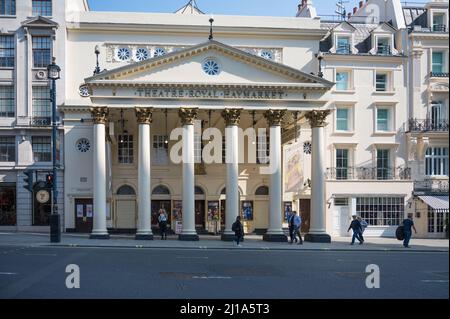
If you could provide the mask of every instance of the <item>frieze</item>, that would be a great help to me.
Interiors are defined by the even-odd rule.
[[[163,89],[139,88],[135,90],[134,95],[138,97],[156,98],[163,99],[171,99],[175,98],[177,99],[184,98],[207,99],[244,99],[256,100],[260,99],[269,100],[281,100],[289,96],[284,91],[278,90],[266,90],[244,89],[187,89],[171,88]]]

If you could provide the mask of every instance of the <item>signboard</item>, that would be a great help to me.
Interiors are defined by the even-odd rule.
[[[180,221],[176,221],[175,233],[177,234],[181,234],[182,232],[182,222]]]
[[[77,218],[82,218],[84,214],[84,206],[83,204],[79,204],[76,206]]]
[[[86,205],[86,217],[91,218],[93,217],[93,205]]]
[[[242,204],[242,212],[243,220],[246,221],[252,221],[253,219],[253,201],[243,201]]]
[[[285,183],[285,192],[296,192],[302,188],[303,179],[303,175],[301,165],[302,144],[299,142],[293,144],[289,145],[285,148],[284,164],[284,168],[285,176],[284,175]]]

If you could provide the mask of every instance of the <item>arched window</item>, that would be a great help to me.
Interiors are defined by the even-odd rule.
[[[170,191],[166,186],[160,185],[153,190],[152,194],[155,195],[170,195]]]
[[[135,192],[135,191],[131,186],[127,185],[122,185],[117,191],[117,195],[136,195]]]
[[[195,195],[203,195],[205,194],[202,188],[198,186],[195,186]]]
[[[255,192],[255,195],[261,195],[265,196],[269,195],[269,188],[266,186],[260,186],[260,188],[259,186]]]

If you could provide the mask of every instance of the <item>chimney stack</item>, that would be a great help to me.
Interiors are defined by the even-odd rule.
[[[364,3],[364,1],[360,1],[359,4],[359,8],[363,8],[362,7]]]

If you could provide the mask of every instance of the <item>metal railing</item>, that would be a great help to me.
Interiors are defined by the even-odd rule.
[[[326,175],[327,180],[411,180],[411,169],[403,167],[391,168],[363,167],[346,167],[338,168],[332,167],[334,168],[327,168]]]
[[[433,25],[432,30],[435,32],[446,32],[446,28],[447,29],[445,25],[437,24],[435,25]]]
[[[442,78],[449,77],[449,73],[447,72],[430,72],[430,77],[435,77]]]
[[[338,45],[336,51],[337,54],[350,54],[351,52],[351,46],[348,44],[344,44],[346,45]]]
[[[417,119],[410,119],[408,123],[409,132],[448,132],[449,130],[449,121],[447,120],[441,120],[423,119],[425,120]]]
[[[51,126],[51,118],[49,117],[32,117],[30,120],[30,126],[35,126],[40,127]]]
[[[391,49],[390,45],[378,45],[377,50],[377,54],[382,55],[391,55]]]
[[[415,181],[414,184],[414,191],[418,192],[435,193],[448,193],[449,191],[449,180],[447,179],[428,179],[430,180],[419,181]]]

